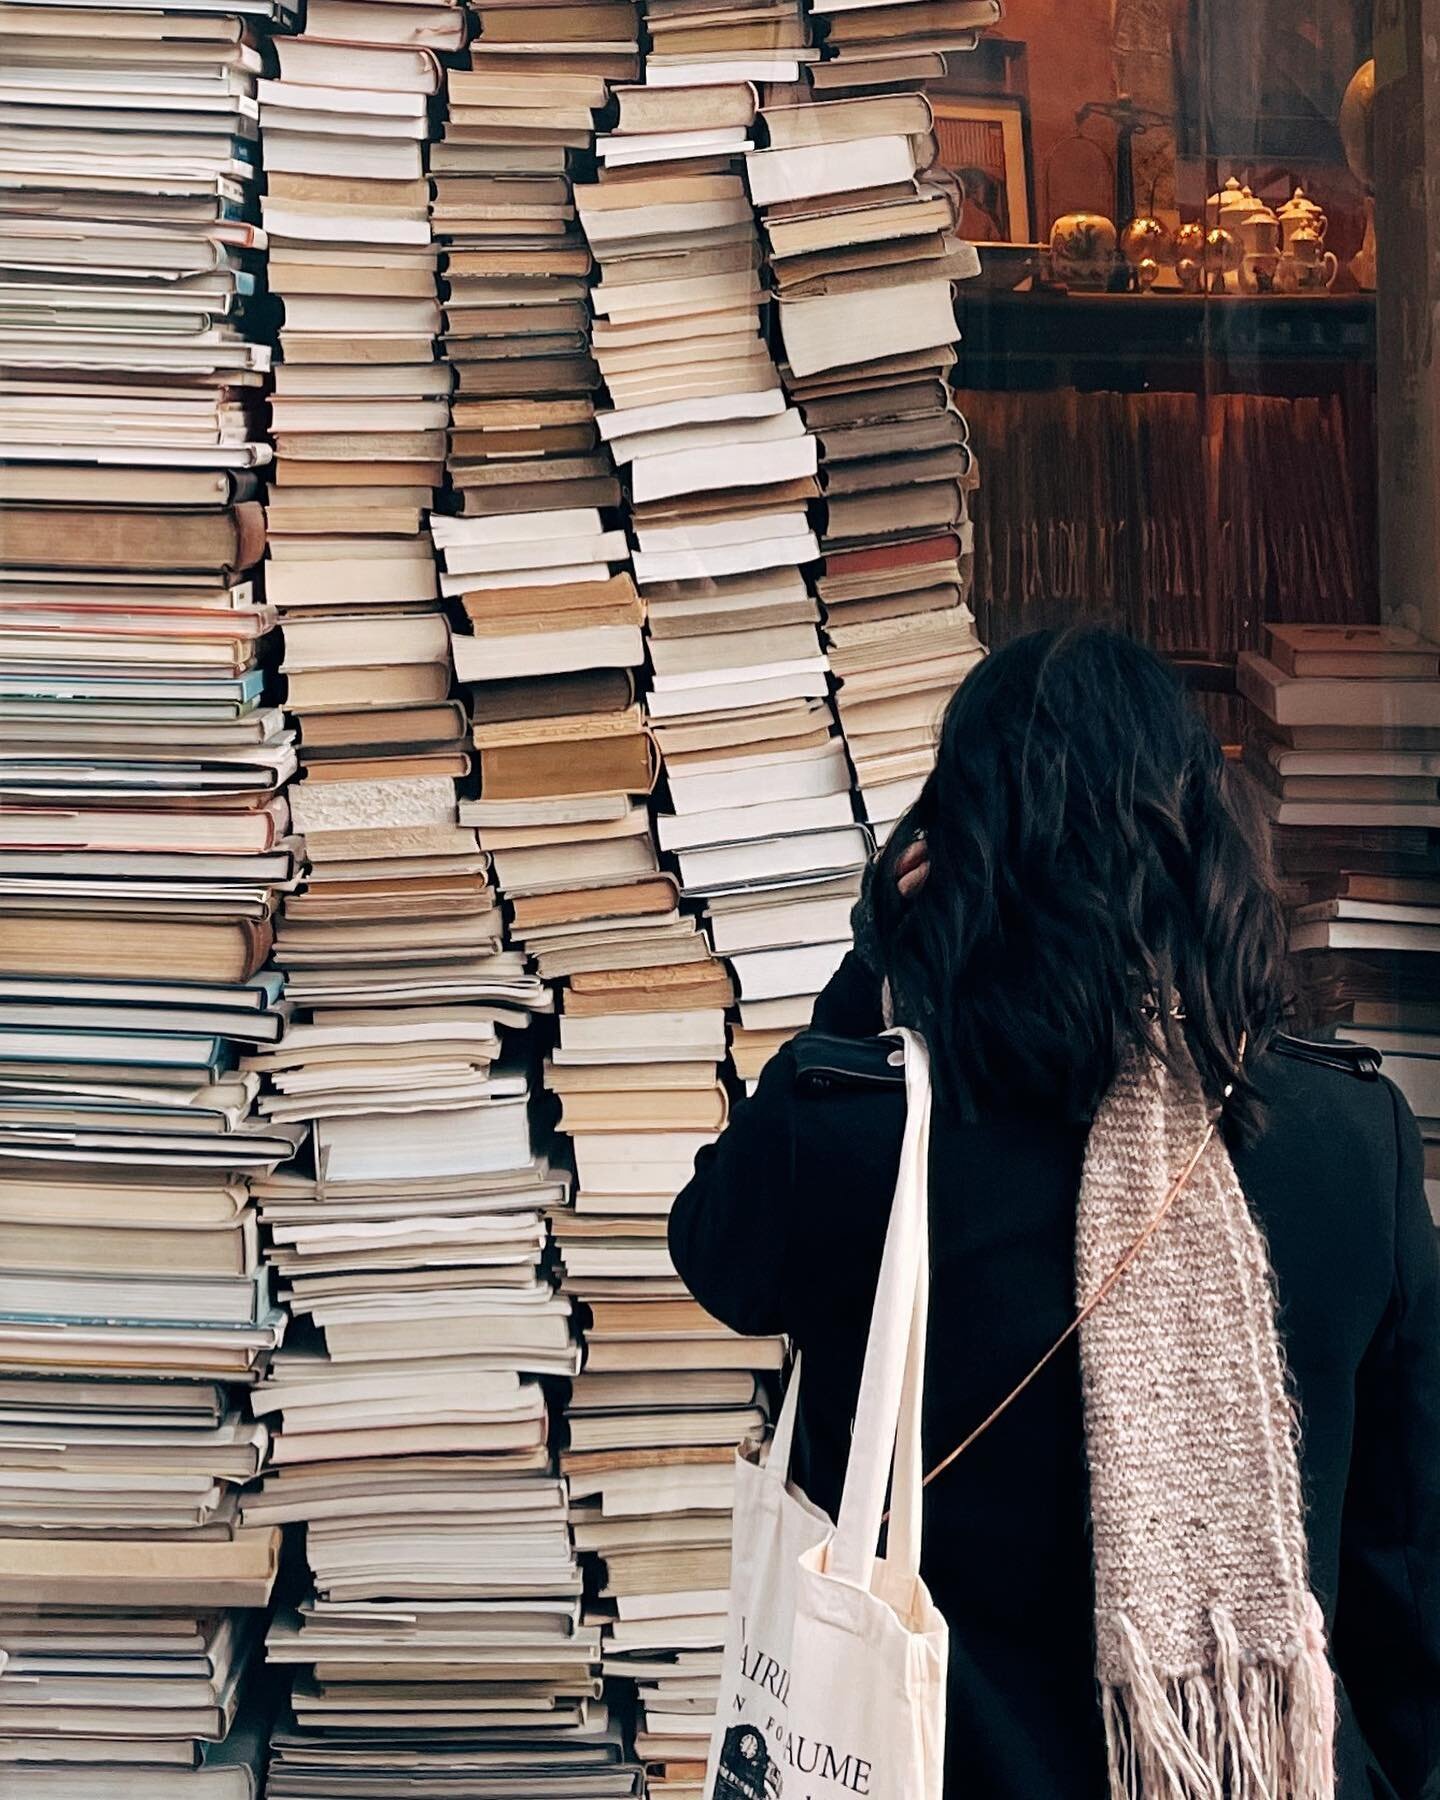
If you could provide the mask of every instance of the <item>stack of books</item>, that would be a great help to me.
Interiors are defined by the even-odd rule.
[[[928,81],[943,79],[948,74],[947,57],[976,50],[981,32],[997,24],[1003,15],[1001,0],[861,0],[855,5],[843,0],[812,0],[810,11],[815,30],[824,45],[826,60],[809,74],[811,88],[817,97],[856,92],[891,92],[922,87]]]
[[[280,352],[270,413],[277,454],[269,500],[268,597],[288,612],[319,612],[358,618],[374,610],[423,606],[437,598],[433,557],[424,522],[433,491],[442,478],[450,375],[433,350],[440,323],[424,164],[431,100],[441,81],[435,50],[459,47],[465,29],[459,6],[427,6],[419,20],[364,0],[323,0],[307,12],[304,35],[276,40],[277,78],[259,83],[267,178],[263,215],[270,242],[269,285],[281,304]],[[383,727],[373,741],[356,731],[341,740],[357,757],[370,745],[396,742]]]
[[[1440,646],[1398,627],[1266,625],[1264,652],[1242,652],[1237,667],[1238,688],[1248,704],[1244,762],[1262,810],[1272,823],[1277,866],[1287,907],[1298,988],[1312,1028],[1333,1025],[1338,1036],[1375,1045],[1421,1122],[1433,1199],[1440,1180],[1440,988],[1432,956],[1440,947],[1440,862],[1434,831],[1440,824]]]
[[[624,482],[653,672],[646,715],[668,777],[671,806],[657,821],[660,849],[678,854],[682,893],[745,898],[773,863],[786,889],[814,856],[784,846],[804,825],[752,804],[758,791],[820,795],[854,831],[842,745],[834,738],[816,607],[797,570],[817,552],[804,509],[815,493],[815,444],[784,400],[765,340],[757,237],[739,166],[755,111],[754,89],[731,68],[738,13],[671,37],[699,61],[666,64],[664,89],[647,59],[646,85],[620,87],[610,129],[597,141],[598,180],[576,187],[575,202],[598,272],[592,349],[607,392],[597,423]],[[624,942],[537,945],[540,971],[567,981],[557,1046],[545,1074],[572,1142],[578,1181],[574,1213],[555,1217],[566,1291],[586,1309],[587,1365],[571,1393],[561,1470],[569,1481],[578,1548],[593,1561],[594,1616],[604,1625],[605,1675],[639,1697],[635,1741],[653,1796],[698,1793],[716,1698],[730,1542],[730,1467],[735,1443],[761,1424],[754,1370],[774,1365],[776,1346],[741,1341],[704,1316],[679,1283],[664,1242],[669,1209],[700,1151],[724,1125],[728,1101],[718,1078],[735,983],[661,875],[670,912]],[[646,8],[649,28],[692,21],[664,8]],[[733,860],[707,882],[705,858]]]
[[[448,70],[444,140],[433,148],[434,230],[445,251],[444,351],[455,370],[448,461],[454,506],[464,516],[484,517],[616,504],[619,497],[610,462],[596,444],[593,396],[598,380],[588,346],[588,251],[573,219],[572,168],[593,146],[595,111],[606,104],[609,80],[633,78],[638,62],[636,10],[627,0],[577,6],[486,2],[473,8],[475,32],[465,67]]]
[[[325,0],[307,13],[305,35],[277,44],[279,80],[262,82],[271,285],[284,308],[272,422],[276,445],[266,589],[284,619],[286,704],[299,729],[302,776],[294,801],[294,823],[306,840],[308,883],[287,905],[276,948],[308,1030],[268,1065],[281,1095],[276,1111],[319,1118],[318,1165],[361,1160],[379,1133],[392,1160],[423,1154],[432,1132],[424,1097],[453,1040],[443,1007],[482,998],[512,971],[498,963],[498,917],[474,835],[456,825],[456,783],[469,769],[462,710],[452,703],[449,633],[441,608],[427,514],[444,469],[450,369],[434,350],[440,319],[424,157],[441,53],[463,44],[467,22],[459,6],[427,6],[418,15],[360,0]],[[465,1061],[444,1096],[458,1112],[484,1083],[484,1073]],[[337,1067],[326,1033],[354,1029],[358,1061]]]
[[[816,603],[799,572],[819,551],[806,510],[817,495],[815,440],[784,396],[764,332],[768,312],[754,221],[742,177],[742,159],[752,143],[756,91],[734,71],[773,78],[798,71],[803,34],[798,20],[758,21],[739,11],[701,24],[654,7],[646,11],[656,49],[646,60],[646,86],[619,90],[615,128],[598,141],[603,178],[576,196],[602,275],[594,294],[596,355],[613,403],[598,422],[626,483],[654,675],[646,706],[668,778],[669,809],[658,820],[660,847],[677,855],[683,894],[704,903],[714,949],[731,959],[741,1007],[735,1052],[749,1078],[783,1037],[807,1023],[813,999],[843,955],[850,908],[868,845],[855,825],[843,747],[836,733]],[[661,44],[691,44],[698,62],[668,60]]]
[[[279,1531],[245,1532],[224,1541],[143,1541],[99,1532],[82,1542],[59,1534],[36,1541],[0,1540],[0,1631],[7,1653],[0,1671],[0,1782],[8,1800],[47,1800],[60,1793],[74,1800],[258,1800],[264,1781],[268,1712],[245,1675],[251,1649],[276,1582],[281,1550]],[[157,1442],[150,1465],[156,1488],[174,1465]],[[65,1422],[58,1406],[55,1430]]]
[[[276,959],[288,972],[290,998],[320,1017],[334,1010],[419,1008],[410,1041],[422,1044],[424,1019],[432,1017],[436,1042],[449,1041],[445,1014],[424,1009],[485,997],[521,973],[515,959],[500,956],[500,924],[486,864],[473,835],[456,824],[457,782],[469,769],[461,709],[447,699],[451,678],[448,625],[439,612],[284,618],[287,706],[299,724],[302,775],[291,797],[295,828],[303,835],[308,866],[305,888],[288,899],[277,938]],[[341,1144],[348,1129],[337,1121],[319,1147],[323,1157]],[[352,723],[371,736],[368,745],[334,742]],[[338,1085],[350,1096],[370,1078],[353,1073]],[[305,1068],[304,1039],[298,1039],[292,1065]],[[422,1148],[429,1132],[418,1122],[409,1133]]]
[[[688,977],[695,949],[705,952],[693,921],[680,917],[673,881],[659,872],[645,801],[655,771],[634,695],[634,672],[644,655],[639,604],[628,575],[612,566],[625,553],[623,534],[605,530],[597,509],[570,509],[489,519],[436,521],[445,584],[454,586],[474,631],[454,638],[457,675],[468,694],[480,767],[480,796],[461,802],[461,818],[477,830],[509,909],[509,954],[524,954],[562,1007],[555,1063],[584,1063],[583,1075],[597,1077],[599,1111],[608,1124],[613,1103],[626,1103],[649,1118],[651,1076],[663,1056],[663,1030],[677,1024],[677,1014],[656,1012],[655,983]],[[639,1769],[613,1757],[583,1791],[605,1797],[635,1792]],[[600,1626],[587,1613],[574,1639],[589,1663],[572,1673],[599,1684]],[[576,1149],[581,1183],[599,1182],[607,1146],[644,1143],[634,1134]],[[564,1245],[571,1195],[570,1185],[549,1197],[549,1222]],[[708,1080],[714,1090],[716,1055],[723,1054],[723,995],[716,1004]],[[552,1727],[538,1740],[533,1772],[538,1780],[562,1734]],[[591,1732],[609,1732],[607,1708],[593,1704],[578,1715]]]
[[[311,1122],[311,1155],[260,1187],[262,1214],[297,1331],[256,1401],[261,1417],[280,1420],[265,1478],[246,1515],[258,1523],[304,1522],[313,1590],[298,1613],[279,1619],[266,1645],[271,1662],[300,1668],[268,1791],[277,1799],[307,1794],[317,1767],[333,1780],[375,1778],[402,1766],[449,1780],[475,1766],[531,1775],[580,1760],[604,1770],[620,1756],[604,1715],[589,1703],[598,1646],[578,1628],[579,1575],[547,1446],[548,1416],[538,1377],[571,1373],[576,1362],[568,1310],[545,1269],[544,1210],[566,1191],[532,1147],[524,1062],[506,1053],[550,996],[517,953],[503,948],[499,907],[473,827],[457,824],[457,783],[469,754],[425,743],[328,758],[311,728],[379,693],[396,702],[388,716],[441,715],[451,742],[463,731],[463,711],[453,703],[449,625],[437,611],[286,618],[286,658],[306,762],[295,822],[306,835],[308,882],[288,904],[276,954],[291,972],[295,1017],[283,1041],[250,1064],[272,1087],[263,1103],[273,1118]]]
[[[113,5],[11,6],[0,29],[0,94],[6,117],[0,152],[0,339],[6,371],[0,496],[22,507],[49,507],[58,567],[27,577],[27,585],[64,581],[63,539],[95,530],[94,508],[126,508],[110,518],[117,565],[144,582],[143,569],[163,570],[171,509],[192,509],[215,526],[218,510],[255,496],[257,467],[268,458],[252,416],[270,359],[249,317],[265,237],[258,223],[257,75],[261,56],[246,18],[279,17],[278,3],[222,4],[197,16],[117,2]]]
[[[431,1112],[426,1154],[391,1158],[380,1141],[305,1181],[284,1173],[260,1195],[296,1328],[255,1401],[258,1416],[281,1420],[268,1472],[245,1512],[259,1524],[304,1521],[313,1589],[296,1612],[278,1616],[266,1646],[272,1663],[298,1668],[290,1718],[277,1733],[269,1793],[277,1800],[311,1794],[318,1772],[336,1785],[405,1775],[469,1794],[489,1783],[555,1793],[579,1770],[604,1800],[634,1792],[609,1715],[594,1700],[600,1634],[580,1621],[581,1579],[549,1443],[549,1407],[541,1378],[573,1375],[577,1360],[567,1301],[557,1296],[547,1267],[545,1209],[563,1199],[567,1184],[531,1152],[525,1074],[500,1064],[478,1109]],[[451,1009],[457,1051],[481,1066],[497,1055],[511,1012],[496,1008]]]
[[[978,273],[976,252],[954,236],[959,197],[932,169],[937,153],[929,104],[918,83],[945,54],[973,46],[973,27],[999,14],[991,0],[815,9],[828,56],[800,87],[769,89],[759,123],[762,142],[746,159],[751,195],[763,214],[769,271],[777,293],[786,390],[820,440],[824,563],[816,586],[826,609],[827,644],[864,817],[881,838],[917,794],[932,759],[934,725],[945,700],[983,654],[966,600],[972,546],[964,490],[975,478],[967,431],[944,379],[956,356],[952,282]]]
[[[630,1232],[622,1219],[599,1220],[596,1236],[586,1235],[583,1204],[566,1250],[567,1284],[587,1306],[586,1367],[573,1386],[567,1413],[569,1444],[560,1461],[571,1494],[571,1516],[577,1549],[594,1564],[595,1616],[604,1623],[605,1676],[636,1695],[635,1749],[646,1764],[649,1795],[688,1800],[699,1795],[719,1688],[730,1570],[735,1445],[762,1432],[766,1413],[756,1373],[781,1367],[782,1342],[737,1337],[707,1315],[675,1279],[661,1247],[646,1241],[641,1214]]]
[[[0,1785],[7,1794],[251,1793],[259,1779],[259,1748],[236,1718],[279,1549],[273,1534],[241,1531],[236,1498],[264,1455],[268,1432],[243,1407],[283,1329],[261,1261],[249,1183],[295,1152],[304,1127],[266,1124],[238,1056],[284,1029],[283,983],[267,965],[277,896],[296,872],[285,790],[296,756],[273,692],[274,612],[257,602],[250,574],[265,545],[255,472],[266,460],[255,409],[269,360],[246,304],[256,288],[256,47],[238,5],[194,16],[116,7],[8,8],[4,28],[0,329],[6,368],[0,628],[0,1412],[0,1640]]]
[[[644,0],[648,41],[644,75],[648,86],[690,90],[693,106],[697,87],[738,83],[796,82],[819,58],[801,0],[776,0],[761,7],[739,0]],[[692,114],[692,124],[699,129],[704,123],[703,109]]]

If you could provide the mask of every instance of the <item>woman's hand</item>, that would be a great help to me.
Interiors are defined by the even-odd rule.
[[[929,875],[928,847],[924,835],[920,833],[903,852],[896,865],[896,879],[899,892],[902,898],[911,898],[922,888]]]

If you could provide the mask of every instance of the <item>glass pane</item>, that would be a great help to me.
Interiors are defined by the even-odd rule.
[[[772,1414],[783,1344],[724,1331],[683,1290],[665,1244],[673,1196],[844,959],[863,870],[925,780],[939,709],[985,654],[1032,630],[1103,619],[1174,655],[1270,813],[1296,950],[1297,1022],[1379,1045],[1423,1125],[1431,1197],[1440,1194],[1440,587],[1440,159],[1434,1],[1117,0],[432,0],[393,7],[370,0],[13,0],[1,25],[0,337],[5,350],[0,719],[0,1794],[255,1800],[365,1794],[423,1778],[426,1792],[705,1800],[729,1570],[733,1450]]]

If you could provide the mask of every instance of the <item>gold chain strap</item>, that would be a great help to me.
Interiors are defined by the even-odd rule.
[[[1109,1275],[1077,1314],[1073,1321],[1025,1376],[974,1430],[924,1476],[922,1486],[927,1487],[946,1471],[991,1428],[1040,1375],[1106,1299],[1164,1223],[1216,1135],[1219,1117],[1212,1119],[1195,1151],[1171,1184],[1160,1207],[1118,1261]],[[1247,1040],[1242,1035],[1239,1061],[1243,1064]],[[1223,1091],[1227,1100],[1233,1091],[1233,1082]]]
[[[1017,1385],[967,1437],[925,1475],[923,1485],[927,1487],[942,1474],[987,1431],[1032,1384],[1103,1302],[1156,1233],[1173,1207],[1215,1135],[1217,1125],[1212,1121],[1196,1150],[1170,1188],[1163,1202],[1141,1233],[1122,1256],[1111,1273],[1081,1309],[1068,1327]]]

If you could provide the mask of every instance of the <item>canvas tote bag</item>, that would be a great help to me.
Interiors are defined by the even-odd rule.
[[[705,1790],[710,1800],[942,1800],[948,1631],[919,1574],[923,1477],[921,1423],[928,1300],[928,1162],[931,1098],[928,1055],[920,1038],[903,1029],[908,1117],[867,1347],[838,1522],[835,1527],[787,1481],[799,1384],[792,1378],[768,1463],[762,1467],[744,1453],[738,1463],[730,1621]],[[886,1558],[875,1553],[893,1471],[892,1506]]]

